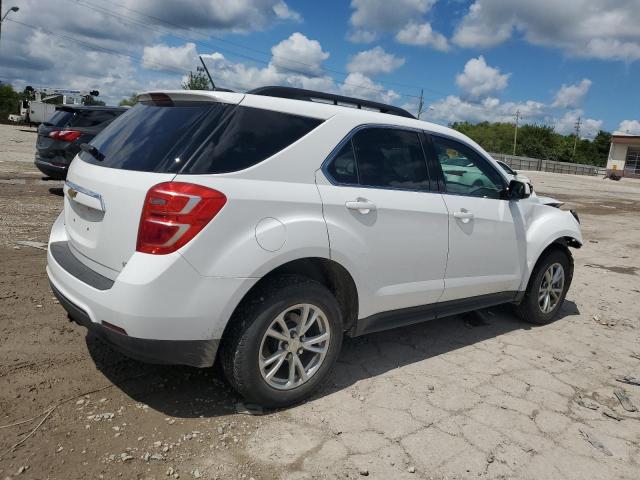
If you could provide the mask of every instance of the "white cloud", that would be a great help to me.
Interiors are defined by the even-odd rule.
[[[501,102],[498,98],[488,97],[479,102],[471,102],[454,95],[450,95],[431,104],[425,118],[441,121],[448,123],[468,121],[474,123],[487,121],[492,122],[513,122],[517,110],[519,110],[523,118],[530,122],[542,122],[548,114],[548,107],[544,103],[531,100],[524,102]]]
[[[582,102],[589,90],[592,83],[591,80],[585,78],[577,84],[568,85],[563,84],[556,94],[553,106],[567,108],[577,108]]]
[[[617,129],[618,132],[625,133],[632,135],[640,135],[640,121],[636,120],[623,120],[619,125]]]
[[[290,9],[284,1],[280,0],[182,0],[178,2],[159,2],[155,0],[127,0],[125,6],[129,8],[125,13],[130,16],[134,12],[144,15],[143,21],[160,24],[163,28],[175,26],[184,29],[203,29],[211,31],[227,30],[237,32],[245,32],[263,29],[277,21],[301,21],[300,14]]]
[[[439,51],[449,51],[449,46],[448,42],[444,35],[434,31],[429,23],[425,23],[419,24],[411,21],[395,34],[395,38],[398,43],[420,46],[430,46]]]
[[[393,33],[397,42],[410,45],[428,46],[444,52],[448,49],[448,43],[445,37],[432,29],[431,24],[425,21],[424,17],[438,0],[351,0],[351,8],[354,10],[350,18],[350,25],[354,28],[346,37],[354,43],[371,43],[382,33]]]
[[[271,49],[272,55],[272,64],[278,68],[291,70],[308,75],[317,75],[321,73],[322,69],[322,62],[329,57],[329,53],[323,51],[320,43],[316,40],[311,40],[301,33],[297,32],[291,35],[288,39],[282,41]]]
[[[339,89],[339,93],[347,96],[372,99],[384,103],[393,103],[399,99],[400,95],[394,91],[385,89],[382,85],[376,83],[368,77],[359,72],[355,72],[348,75]]]
[[[473,98],[479,98],[487,96],[491,93],[503,90],[507,85],[510,74],[501,74],[499,69],[488,66],[483,56],[470,59],[465,65],[463,73],[456,75],[456,83],[466,96]]]
[[[179,2],[160,2],[149,0],[123,0],[119,2],[105,2],[101,9],[89,8],[83,3],[74,4],[73,14],[64,14],[58,2],[45,2],[38,0],[18,0],[20,11],[9,16],[2,26],[2,56],[0,72],[3,81],[8,81],[20,89],[26,85],[101,90],[100,99],[116,104],[123,96],[158,85],[165,85],[180,89],[180,76],[175,74],[186,68],[195,68],[197,57],[189,65],[186,60],[192,51],[190,46],[183,46],[174,51],[165,45],[167,56],[160,55],[163,37],[169,32],[206,39],[210,33],[227,31],[242,32],[263,29],[279,22],[300,20],[299,14],[289,8],[283,0],[186,0]],[[12,22],[11,18],[30,25],[43,26],[34,29]],[[144,69],[139,65],[137,58],[144,58]],[[177,72],[168,76],[168,70]]]
[[[151,70],[174,72],[179,71],[187,71],[194,68],[194,65],[198,62],[197,57],[196,45],[190,42],[180,46],[173,47],[165,44],[157,44],[148,47],[144,47],[141,65],[145,68]]]
[[[577,109],[565,113],[561,118],[556,119],[554,129],[561,134],[566,135],[575,133],[575,125],[579,118],[581,123],[580,130],[580,138],[592,138],[602,129],[603,121],[590,118],[584,118],[584,111]]]
[[[386,52],[382,47],[378,46],[372,49],[360,52],[353,56],[347,66],[348,72],[358,72],[373,75],[381,73],[389,73],[397,69],[405,63],[405,59]]]
[[[287,4],[283,1],[279,1],[273,6],[273,10],[276,15],[276,17],[282,20],[291,20],[297,22],[302,22],[302,16],[297,12],[290,9]]]
[[[423,15],[429,11],[434,4],[436,0],[352,0],[351,7],[354,11],[349,19],[352,26],[359,29],[372,30],[384,30],[386,31],[397,30],[404,26],[410,20],[418,16]]]
[[[603,121],[590,118],[584,118],[584,112],[580,110],[569,111],[559,118],[554,115],[553,107],[545,103],[532,100],[521,102],[503,102],[496,98],[488,97],[479,102],[471,102],[454,95],[453,94],[431,104],[422,119],[444,123],[462,122],[467,121],[472,123],[489,122],[514,123],[516,111],[520,111],[520,121],[531,124],[536,123],[541,124],[552,125],[557,132],[563,134],[572,134],[575,130],[575,123],[581,115],[581,138],[593,138],[602,127]]]
[[[453,37],[453,42],[460,46],[480,48],[495,46],[509,39],[515,31],[521,33],[527,41],[533,44],[558,48],[572,56],[608,60],[634,61],[640,59],[640,11],[637,0],[576,0],[560,2],[556,0],[537,0],[533,2],[515,2],[511,0],[475,0],[458,26]]]

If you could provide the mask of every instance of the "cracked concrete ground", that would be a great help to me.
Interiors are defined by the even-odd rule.
[[[258,416],[235,414],[238,397],[222,382],[218,371],[147,365],[123,358],[67,320],[47,289],[43,251],[26,247],[14,248],[16,240],[44,241],[62,200],[40,178],[23,158],[29,161],[28,140],[11,149],[2,139],[0,149],[0,207],[12,225],[0,222],[0,426],[33,417],[61,400],[81,395],[59,406],[29,439],[9,453],[3,453],[31,431],[41,419],[0,430],[0,478],[112,478],[329,479],[366,477],[380,479],[586,479],[636,479],[640,477],[640,411],[626,411],[614,392],[621,389],[634,407],[640,408],[640,387],[616,381],[625,376],[640,378],[640,228],[639,224],[640,182],[625,179],[618,183],[598,178],[529,172],[538,193],[558,197],[580,212],[586,245],[575,252],[575,276],[560,318],[549,326],[533,327],[517,320],[506,306],[476,315],[452,317],[345,341],[338,365],[328,385],[311,400],[299,406]],[[32,138],[2,126],[0,133],[11,138]]]

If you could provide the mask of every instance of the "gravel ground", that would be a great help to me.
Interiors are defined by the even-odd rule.
[[[256,415],[237,413],[239,399],[222,380],[218,370],[145,365],[122,357],[66,319],[66,314],[50,293],[45,273],[45,251],[14,243],[23,240],[44,242],[61,204],[60,182],[42,181],[32,164],[35,133],[0,124],[0,473],[0,478],[68,479],[83,478],[331,479],[336,478],[418,479],[515,478],[548,479],[637,479],[640,471],[640,412],[640,387],[617,381],[626,376],[640,378],[640,227],[637,221],[640,202],[640,182],[529,172],[538,193],[558,197],[580,212],[586,245],[575,252],[575,277],[560,319],[548,326],[532,327],[515,319],[508,308],[496,308],[482,314],[454,317],[348,340],[329,385],[307,403],[289,409]]]

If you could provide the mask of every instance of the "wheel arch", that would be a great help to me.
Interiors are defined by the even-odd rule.
[[[560,236],[547,242],[541,249],[533,259],[529,266],[528,273],[526,280],[521,287],[520,291],[525,291],[529,284],[533,273],[541,260],[551,251],[555,249],[563,251],[569,259],[571,271],[569,273],[572,278],[573,272],[573,257],[568,247],[580,248],[582,244],[579,240],[569,234],[568,236]]]
[[[305,257],[288,261],[274,268],[264,275],[247,291],[238,304],[226,325],[222,336],[223,340],[230,324],[234,322],[235,314],[247,300],[262,289],[269,282],[276,277],[291,275],[301,276],[319,282],[334,294],[338,302],[342,314],[345,331],[350,331],[355,327],[358,311],[358,293],[355,281],[347,269],[339,263],[333,260],[321,257]]]

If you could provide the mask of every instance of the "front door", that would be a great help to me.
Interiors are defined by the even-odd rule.
[[[441,167],[444,186],[443,197],[449,213],[449,254],[445,277],[445,289],[441,302],[492,294],[518,291],[526,252],[520,251],[526,243],[524,237],[524,228],[517,202],[501,199],[501,193],[506,185],[503,177],[489,161],[469,146],[449,138],[432,135],[433,153],[437,159],[435,163]]]
[[[432,191],[419,132],[392,128],[368,127],[359,131],[335,153],[323,172],[318,171],[317,180],[328,230],[332,258],[344,265],[357,277],[361,318],[381,312],[437,302],[443,291],[448,243],[448,213],[441,194],[436,191]]]

